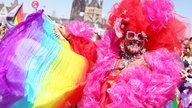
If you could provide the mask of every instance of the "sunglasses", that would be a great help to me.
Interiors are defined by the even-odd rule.
[[[147,39],[147,35],[143,32],[139,33],[136,33],[132,31],[127,31],[126,34],[126,38],[129,40],[133,40],[137,37],[139,41],[145,41]]]

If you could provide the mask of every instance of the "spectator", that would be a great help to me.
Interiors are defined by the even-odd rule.
[[[188,66],[192,65],[192,61],[191,50],[189,46],[188,46],[184,48],[183,53],[181,57],[184,64],[185,68],[190,67]]]
[[[191,54],[192,52],[192,37],[190,37],[189,40],[189,46],[191,50]]]

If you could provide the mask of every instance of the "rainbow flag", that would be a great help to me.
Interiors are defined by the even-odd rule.
[[[23,21],[24,21],[23,6],[23,4],[16,6],[13,10],[8,13],[7,17],[7,21],[10,26],[11,27],[12,27],[22,22]]]
[[[0,108],[69,108],[76,103],[85,84],[86,74],[88,67],[87,59],[73,51],[68,41],[62,41],[57,38],[53,29],[54,24],[44,13],[43,15],[43,10],[39,10],[39,11],[28,16],[27,19],[16,26],[13,27],[8,31],[0,42],[0,81]]]

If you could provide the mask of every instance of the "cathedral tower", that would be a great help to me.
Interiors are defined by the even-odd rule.
[[[87,21],[100,24],[103,24],[102,11],[103,4],[103,0],[98,0],[100,1],[96,0],[92,0],[89,4],[89,2],[86,2],[86,4],[84,16],[84,21]]]
[[[86,5],[85,0],[73,0],[72,6],[70,19],[72,19],[72,20],[76,18],[81,18],[80,13],[80,12],[84,12],[85,10],[85,3]]]
[[[103,24],[102,11],[103,4],[103,0],[73,0],[72,6],[71,15],[70,19],[80,18],[84,20],[85,21],[91,22],[94,23]]]

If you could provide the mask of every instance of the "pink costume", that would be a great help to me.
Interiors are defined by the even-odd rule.
[[[78,103],[78,108],[155,108],[164,108],[169,101],[175,99],[176,95],[175,94],[180,81],[180,76],[179,71],[183,68],[183,64],[178,60],[181,46],[179,42],[178,36],[187,36],[186,24],[181,21],[178,16],[173,9],[172,3],[168,0],[122,0],[122,1],[114,5],[109,15],[108,24],[114,30],[107,30],[103,36],[101,40],[97,41],[98,53],[98,58],[93,72],[89,74],[86,85],[84,89],[83,95],[81,99]],[[143,31],[147,36],[147,41],[145,45],[146,52],[141,55],[134,55],[133,57],[129,57],[119,56],[119,54],[122,50],[122,38],[124,38],[127,31],[131,31],[138,32],[142,33]],[[134,33],[134,37],[135,36],[139,37],[139,34]],[[125,58],[128,61],[124,61]],[[118,66],[124,66],[122,68]]]

